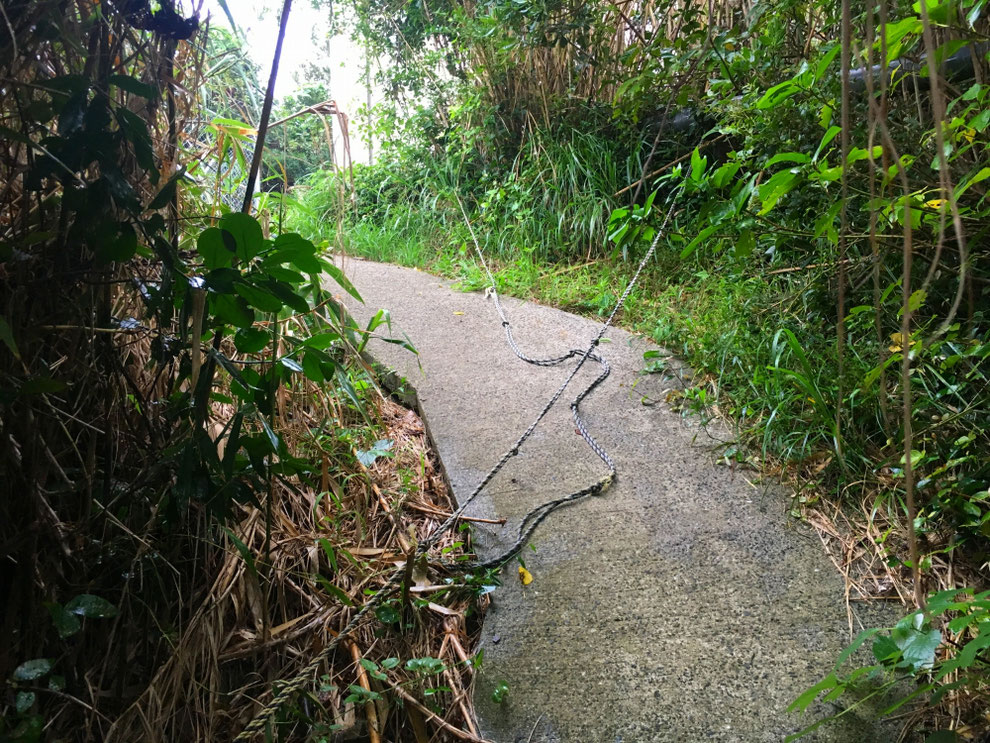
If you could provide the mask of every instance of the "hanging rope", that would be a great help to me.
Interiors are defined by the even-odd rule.
[[[472,237],[475,250],[490,282],[486,294],[492,297],[509,345],[515,355],[526,363],[542,367],[558,366],[571,359],[579,358],[571,372],[548,400],[529,427],[523,432],[455,511],[427,537],[418,543],[414,559],[419,559],[448,531],[453,528],[468,507],[512,458],[519,454],[520,449],[561,397],[586,362],[590,360],[599,364],[601,371],[571,402],[570,407],[575,424],[583,439],[607,467],[608,472],[595,483],[537,506],[526,514],[519,525],[517,538],[512,545],[496,556],[482,561],[468,562],[439,562],[442,567],[461,572],[498,567],[515,557],[543,521],[555,510],[586,497],[601,494],[614,482],[617,474],[614,462],[608,453],[591,435],[580,414],[580,404],[609,376],[610,366],[596,349],[635,287],[643,271],[653,256],[673,214],[677,199],[673,197],[660,228],[633,276],[610,313],[586,348],[570,350],[566,355],[542,359],[528,357],[517,345],[507,315],[498,295],[496,280],[490,269],[462,204],[458,202]],[[394,570],[386,584],[356,612],[341,631],[295,676],[282,684],[278,692],[256,715],[234,741],[246,741],[262,731],[274,714],[308,683],[342,640],[354,631],[363,618],[399,589],[406,570],[404,565]]]

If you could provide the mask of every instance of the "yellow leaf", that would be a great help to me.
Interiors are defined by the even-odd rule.
[[[456,316],[461,316],[465,314],[463,311],[455,311],[453,314]]]
[[[533,581],[533,576],[525,567],[519,566],[518,570],[520,582],[525,586],[530,585]]]

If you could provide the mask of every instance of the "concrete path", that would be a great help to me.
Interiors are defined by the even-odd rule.
[[[606,494],[557,511],[541,526],[523,557],[535,580],[523,588],[513,568],[506,570],[485,622],[482,666],[475,699],[484,733],[496,743],[632,743],[714,741],[777,742],[816,719],[785,712],[793,697],[825,675],[849,637],[842,582],[823,553],[817,537],[787,517],[787,496],[751,484],[744,473],[713,465],[704,445],[706,435],[661,404],[644,405],[644,398],[662,401],[671,379],[641,373],[647,341],[615,329],[601,347],[612,366],[612,376],[582,407],[592,433],[616,459],[620,480]],[[348,309],[364,322],[381,306],[391,310],[395,335],[407,334],[419,351],[419,360],[394,344],[372,343],[370,353],[410,381],[457,496],[464,497],[524,429],[567,374],[570,368],[538,369],[517,360],[508,349],[492,303],[482,295],[454,292],[448,282],[418,271],[348,259],[344,268],[366,301],[363,307],[346,296]],[[476,504],[475,515],[507,517],[507,529],[475,532],[485,555],[512,541],[515,523],[535,505],[594,481],[604,471],[577,434],[568,412],[569,394]],[[542,306],[506,298],[505,304],[522,349],[533,356],[556,355],[587,344],[597,328],[594,322]],[[893,739],[856,718],[805,739],[859,743]],[[503,680],[510,690],[501,706],[491,702],[492,689]],[[576,383],[598,372],[589,367]]]

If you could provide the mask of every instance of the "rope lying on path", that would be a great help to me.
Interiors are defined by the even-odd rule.
[[[557,366],[577,356],[578,361],[567,377],[545,404],[532,423],[503,455],[460,506],[426,538],[419,542],[414,559],[420,558],[449,530],[455,525],[468,507],[509,461],[519,453],[520,448],[559,400],[571,382],[588,360],[596,361],[602,369],[599,375],[575,397],[570,406],[575,423],[583,439],[608,468],[608,473],[594,484],[544,503],[528,512],[520,524],[517,538],[512,545],[497,556],[483,561],[469,562],[440,562],[444,568],[461,571],[493,568],[501,565],[514,557],[529,540],[536,529],[553,511],[584,497],[601,494],[614,482],[617,473],[614,462],[608,453],[590,434],[580,414],[580,403],[609,376],[610,368],[607,362],[596,350],[605,334],[622,308],[654,253],[674,211],[677,199],[671,199],[671,203],[651,245],[611,312],[587,347],[583,349],[571,349],[566,355],[543,359],[531,358],[521,351],[513,336],[511,326],[498,295],[496,283],[462,205],[457,199],[471,234],[475,249],[490,282],[487,292],[492,296],[510,347],[516,356],[528,364],[544,367]],[[354,631],[362,619],[400,587],[405,571],[405,565],[394,570],[386,584],[357,611],[344,627],[296,676],[284,682],[274,696],[236,737],[234,741],[247,741],[263,731],[268,722],[292,696],[306,685],[342,640]]]

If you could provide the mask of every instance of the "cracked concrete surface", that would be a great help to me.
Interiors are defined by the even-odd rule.
[[[482,643],[484,658],[475,696],[483,733],[497,743],[647,743],[667,741],[777,742],[815,720],[785,711],[796,695],[825,675],[849,638],[842,584],[813,533],[786,515],[790,503],[782,489],[754,484],[754,475],[712,463],[706,433],[665,406],[665,391],[678,383],[671,375],[642,375],[643,352],[655,346],[622,330],[611,330],[601,348],[613,367],[611,377],[581,406],[591,432],[616,460],[619,480],[607,493],[557,511],[541,526],[523,557],[535,581],[523,588],[513,570],[506,570],[486,619]],[[569,367],[538,369],[519,361],[509,351],[491,301],[482,294],[452,291],[450,283],[419,271],[348,259],[344,269],[365,299],[364,306],[345,296],[347,309],[364,323],[381,306],[391,310],[394,336],[407,335],[419,351],[419,359],[395,345],[372,341],[368,352],[410,381],[456,495],[463,499],[529,423],[569,371]],[[482,554],[492,554],[515,537],[514,525],[531,507],[594,481],[604,470],[573,427],[566,396],[473,507],[475,515],[507,517],[507,527],[474,531]],[[587,344],[599,324],[550,308],[507,298],[503,300],[521,346],[530,356],[555,355]],[[804,739],[856,743],[893,740],[893,735],[849,714],[842,724],[821,729]],[[492,703],[491,691],[502,680],[510,689],[503,704]],[[598,371],[590,365],[575,381],[573,395]],[[878,618],[862,617],[867,627]]]

